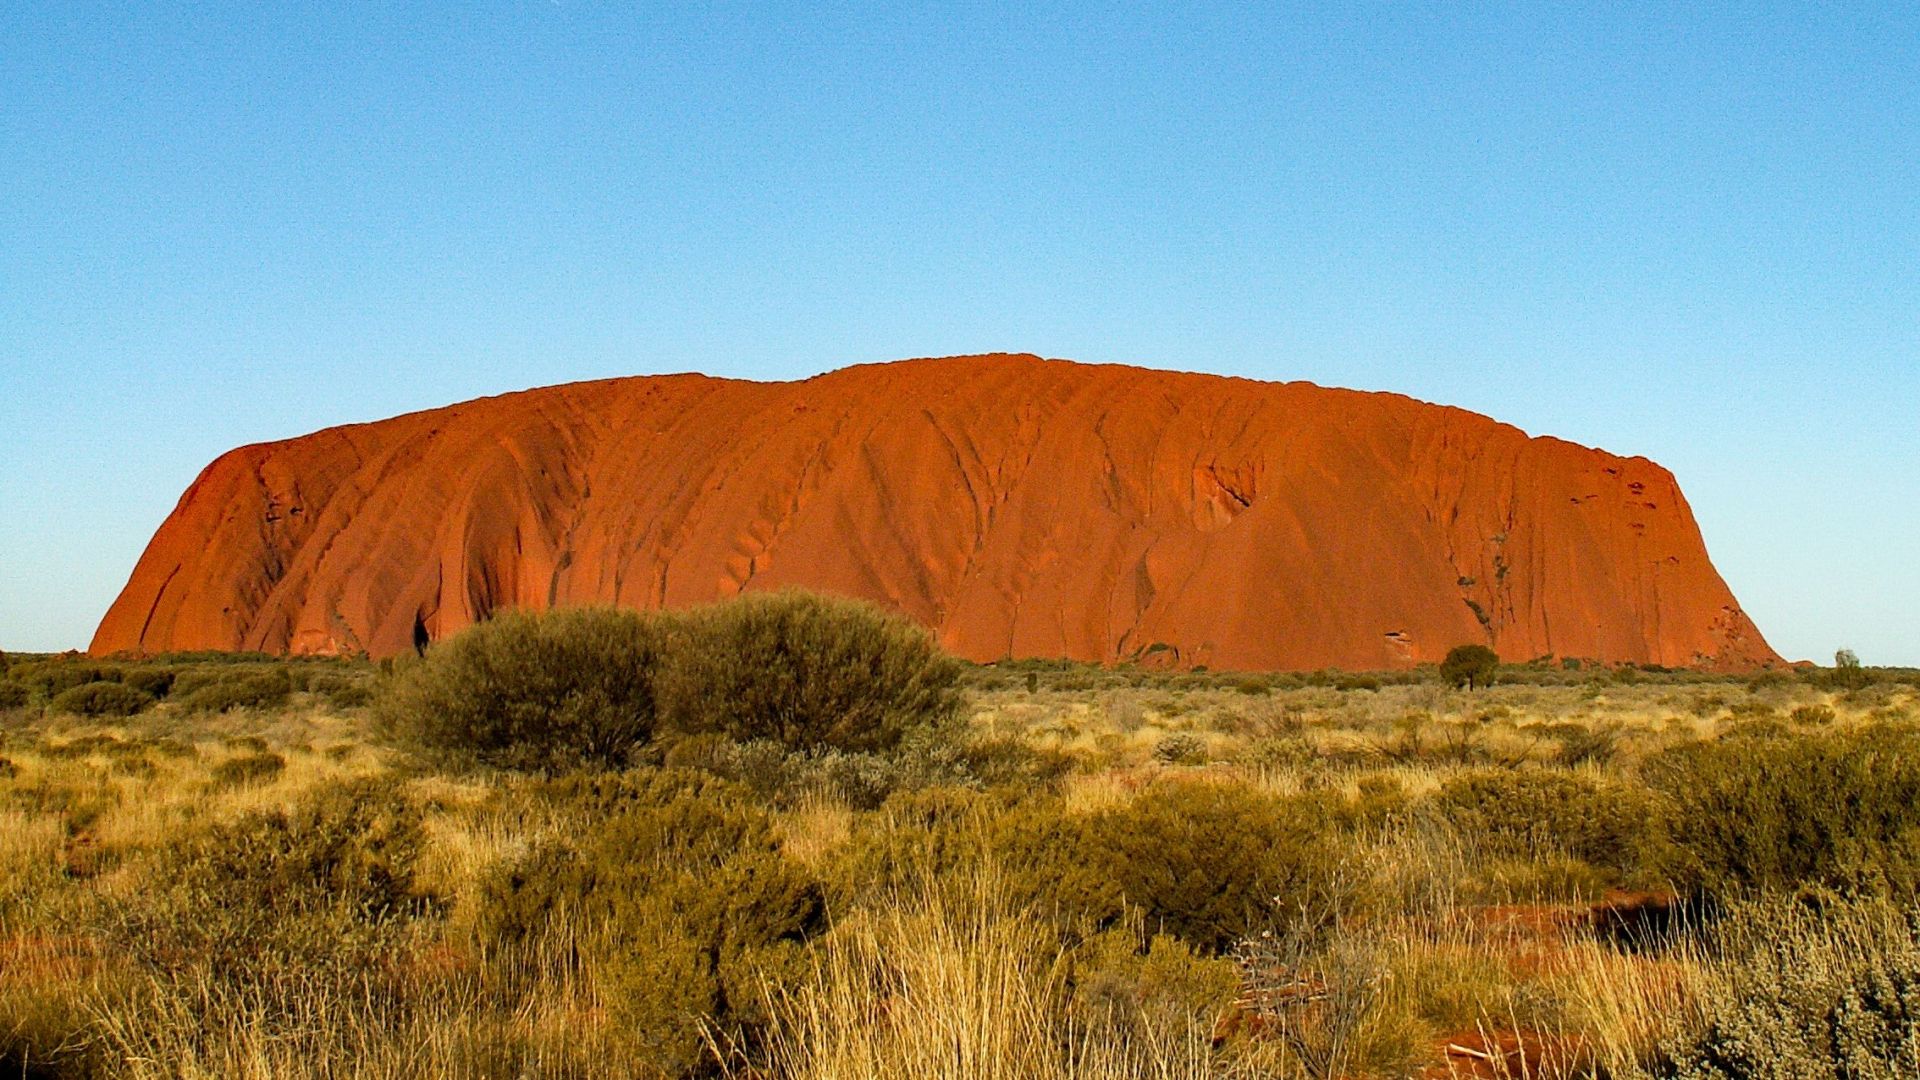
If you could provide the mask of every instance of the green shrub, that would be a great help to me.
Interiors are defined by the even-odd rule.
[[[1039,755],[1021,746],[1010,747],[997,742],[972,743],[962,722],[916,726],[888,753],[826,749],[790,750],[776,741],[761,739],[741,745],[715,733],[674,738],[664,744],[662,758],[666,765],[700,769],[743,784],[768,804],[790,807],[813,795],[825,795],[858,810],[873,810],[895,794],[936,786],[969,785],[1026,780],[1040,785],[1052,763],[1041,764]]]
[[[153,703],[153,698],[141,691],[116,682],[89,682],[61,692],[52,699],[50,706],[54,711],[89,717],[127,717],[137,714]]]
[[[1256,769],[1298,769],[1309,765],[1316,757],[1314,746],[1296,733],[1260,738],[1248,743],[1239,756],[1240,761]]]
[[[850,752],[832,749],[805,755],[800,762],[803,785],[858,810],[870,810],[878,807],[894,792],[909,786],[912,782],[903,763],[890,756],[866,752]]]
[[[1796,707],[1791,712],[1790,719],[1793,723],[1804,726],[1824,726],[1833,722],[1835,718],[1834,710],[1829,706],[1822,704],[1810,704]]]
[[[1208,754],[1205,743],[1193,734],[1175,733],[1164,737],[1157,743],[1153,751],[1155,761],[1171,765],[1199,765],[1207,762]]]
[[[1686,885],[1699,893],[1730,895],[1813,884],[1845,890],[1913,895],[1920,891],[1920,733],[1885,726],[1854,732],[1761,731],[1678,748],[1649,763],[1648,775],[1673,801],[1673,837],[1685,856]]]
[[[862,817],[831,878],[846,895],[835,897],[836,906],[844,908],[861,902],[882,903],[931,882],[945,879],[979,863],[987,855],[989,834],[1006,805],[991,795],[960,787],[936,787],[893,795],[875,814]]]
[[[713,735],[713,752],[703,766],[716,775],[739,782],[768,804],[791,804],[803,793],[798,774],[804,757],[771,740],[760,740],[738,745],[722,736]],[[691,740],[683,740],[680,747],[706,742],[708,737],[698,736]],[[687,761],[691,756],[683,752],[673,756]]]
[[[244,986],[292,980],[295,988],[329,970],[352,978],[357,969],[373,968],[392,947],[390,930],[432,903],[415,886],[425,842],[419,815],[388,782],[361,781],[321,790],[293,809],[253,813],[190,836],[164,851],[153,879],[162,887],[132,898],[112,927],[131,956],[161,971],[175,971],[190,963]]]
[[[505,945],[534,938],[563,915],[597,930],[586,946],[588,967],[601,996],[641,1053],[668,1075],[684,1074],[702,1063],[710,1024],[723,1045],[750,1045],[766,1022],[766,989],[794,983],[804,972],[803,942],[826,927],[823,894],[818,884],[781,856],[771,820],[739,786],[696,772],[669,769],[564,780],[542,788],[543,797],[579,810],[587,824],[577,842],[544,846],[487,874],[481,885],[482,940]]]
[[[118,667],[65,659],[49,659],[35,662],[17,663],[7,672],[9,678],[28,687],[44,698],[51,699],[66,691],[94,682],[118,682],[122,674]]]
[[[141,753],[139,744],[123,740],[115,735],[104,733],[92,733],[78,736],[58,743],[49,742],[42,745],[39,752],[52,759],[76,760],[96,755],[112,758],[127,754]]]
[[[1148,934],[1137,916],[1089,939],[1071,954],[1069,1010],[1075,1019],[1111,1039],[1163,1045],[1188,1037],[1193,1030],[1210,1030],[1232,1003],[1241,986],[1236,967],[1231,959],[1196,954],[1187,944],[1168,934]]]
[[[1088,815],[1067,815],[1056,798],[1025,800],[1006,809],[984,827],[983,856],[1000,865],[1006,878],[1005,889],[1011,902],[1057,920],[1066,929],[1083,936],[1115,926],[1127,912],[1130,899],[1114,872],[1115,854],[1106,848],[1107,824]],[[956,845],[947,854],[965,856],[966,847]],[[1141,906],[1142,900],[1132,900],[1133,907]]]
[[[1216,952],[1268,923],[1279,908],[1292,908],[1322,890],[1331,854],[1318,821],[1297,802],[1276,798],[1240,786],[1215,783],[1165,783],[1152,788],[1123,809],[1099,815],[1096,821],[1113,875],[1128,902],[1142,909],[1150,930],[1166,929],[1197,948]]]
[[[306,690],[323,698],[335,710],[344,710],[363,707],[372,704],[375,697],[375,684],[371,675],[356,675],[341,673],[320,673],[308,678]]]
[[[1044,791],[1074,769],[1076,762],[1070,751],[1062,748],[1036,748],[1015,734],[981,739],[970,737],[965,720],[957,719],[949,723],[925,725],[909,731],[896,751],[915,783],[926,785],[967,785],[983,787],[1010,787],[1029,792]]]
[[[572,608],[543,613],[505,612],[432,647],[423,659],[400,668],[379,692],[374,704],[376,719],[398,738],[431,755],[513,769],[557,770],[585,764],[621,767],[649,744],[656,724],[656,678],[665,636],[658,620],[635,612],[606,608]]]
[[[942,721],[957,710],[960,665],[941,651],[924,628],[865,603],[788,591],[771,594],[751,594],[687,613],[667,678],[667,712],[675,729],[690,734],[718,732],[740,742],[769,738],[796,749],[887,750],[914,726]]]
[[[162,667],[144,667],[127,670],[121,680],[125,685],[141,691],[157,699],[165,698],[170,693],[177,675],[173,669]]]
[[[1618,722],[1600,723],[1589,721],[1567,721],[1543,725],[1539,731],[1557,743],[1556,761],[1562,766],[1605,765],[1617,757],[1625,728]]]
[[[270,709],[284,704],[291,692],[291,680],[285,666],[260,667],[252,665],[235,665],[227,668],[209,667],[182,672],[173,682],[169,700],[194,712],[225,713],[243,709]]]
[[[212,829],[186,847],[176,873],[184,884],[226,897],[223,903],[255,906],[285,913],[342,910],[375,922],[417,911],[422,897],[415,892],[415,877],[426,847],[419,814],[390,782],[356,781],[321,790],[293,809],[260,812]]]
[[[1557,854],[1568,855],[1625,879],[1655,880],[1667,863],[1661,805],[1649,792],[1617,781],[1579,772],[1528,767],[1475,769],[1447,777],[1431,804],[1457,830],[1484,843],[1493,853],[1543,861]]]
[[[587,863],[570,843],[550,839],[487,867],[477,878],[472,911],[472,928],[478,943],[491,953],[537,941],[543,932],[575,914],[592,886]]]
[[[822,794],[863,810],[877,808],[890,794],[911,784],[908,766],[897,758],[879,754],[833,750],[793,751],[769,739],[738,745],[722,736],[710,734],[677,739],[665,750],[664,761],[669,766],[698,768],[742,784],[766,804],[792,806],[811,794]]]
[[[22,708],[31,700],[31,691],[27,686],[9,679],[0,679],[0,710]]]
[[[1013,896],[1087,929],[1112,927],[1128,908],[1140,910],[1149,931],[1172,933],[1194,948],[1214,954],[1270,923],[1278,911],[1317,906],[1333,856],[1320,818],[1300,802],[1278,798],[1241,786],[1207,782],[1169,782],[1155,785],[1124,807],[1084,816],[1066,816],[1052,800],[1025,802],[996,822],[990,842],[994,856],[1008,869]]]

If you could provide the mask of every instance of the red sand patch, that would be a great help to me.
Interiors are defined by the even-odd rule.
[[[100,947],[93,939],[77,935],[54,937],[19,935],[0,939],[0,983],[37,986],[50,982],[79,979],[99,969],[101,965]]]
[[[1423,1080],[1450,1080],[1457,1078],[1474,1078],[1478,1080],[1541,1080],[1568,1076],[1592,1066],[1592,1055],[1580,1040],[1527,1031],[1475,1031],[1458,1032],[1439,1040],[1435,1050],[1442,1063],[1429,1066],[1420,1073]]]

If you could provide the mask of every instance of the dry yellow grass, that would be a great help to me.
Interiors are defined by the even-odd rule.
[[[855,813],[842,802],[817,792],[805,796],[798,806],[780,815],[778,823],[782,851],[789,857],[806,866],[818,867],[832,854],[844,846],[851,839]]]
[[[835,913],[833,930],[809,944],[808,978],[769,991],[771,1075],[811,1080],[1401,1075],[1445,1064],[1444,1043],[1465,1033],[1523,1032],[1631,1076],[1660,1041],[1698,1025],[1706,1005],[1734,991],[1726,958],[1680,948],[1645,954],[1615,947],[1584,922],[1577,866],[1494,856],[1443,822],[1409,810],[1463,769],[1557,763],[1570,732],[1608,732],[1602,752],[1576,770],[1617,774],[1665,747],[1821,705],[1841,728],[1919,712],[1912,689],[1844,695],[1798,683],[1516,686],[1467,695],[1427,684],[1341,692],[1321,686],[1253,693],[1216,685],[1196,688],[987,689],[970,702],[973,735],[1059,756],[1069,769],[1053,784],[1059,813],[1097,816],[1128,805],[1166,777],[1325,799],[1353,818],[1338,865],[1327,869],[1346,899],[1289,960],[1289,973],[1330,996],[1223,1017],[1199,1011],[1118,1026],[1075,1007],[1076,963],[1057,926],[1012,904],[990,866]],[[416,772],[357,715],[302,699],[272,714],[184,716],[163,708],[121,724],[14,715],[0,775],[0,1039],[86,1040],[133,1077],[562,1076],[587,1078],[644,1074],[597,983],[581,970],[579,944],[592,930],[562,921],[535,940],[501,950],[477,932],[479,881],[521,854],[594,828],[591,820],[514,796],[514,780]],[[296,1024],[285,1017],[286,995],[267,1000],[201,972],[149,972],[105,952],[90,928],[100,912],[155,886],[156,856],[212,824],[290,808],[346,780],[397,777],[426,837],[418,881],[443,904],[392,957],[398,979],[316,980]],[[878,814],[810,789],[772,811],[781,856],[810,871],[828,873]],[[1829,945],[1837,967],[1879,948],[1864,929],[1837,928]],[[285,767],[252,780],[220,782],[224,764],[267,753]],[[1190,738],[1201,749],[1193,762],[1160,760],[1169,739]],[[1567,1054],[1553,1076],[1584,1075]]]
[[[770,1046],[775,1074],[801,1080],[1067,1080],[1116,1077],[1193,1080],[1219,1075],[1210,1043],[1215,1016],[1191,1016],[1174,1025],[1139,1025],[1121,1037],[1113,1029],[1077,1022],[1069,1005],[1068,959],[1054,931],[1029,913],[1006,905],[1004,884],[990,865],[958,880],[928,881],[886,905],[845,920],[819,945],[811,979],[792,992],[768,991],[775,1021]]]

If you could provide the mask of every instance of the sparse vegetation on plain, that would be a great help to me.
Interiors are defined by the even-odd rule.
[[[1264,674],[1160,671],[1036,662],[961,667],[877,613],[792,596],[678,622],[598,612],[503,617],[401,664],[184,655],[110,662],[13,655],[0,682],[0,1074],[60,1077],[1222,1077],[1897,1077],[1919,1070],[1920,678],[1870,669],[1739,678],[1561,663],[1500,667],[1468,693],[1439,672]],[[723,686],[725,708],[674,703],[691,686]]]

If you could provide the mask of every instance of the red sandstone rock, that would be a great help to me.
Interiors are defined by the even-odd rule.
[[[387,655],[411,648],[417,625],[437,640],[502,607],[610,603],[642,608],[699,604],[746,590],[801,586],[871,599],[925,623],[956,653],[977,660],[1038,656],[1104,661],[1143,657],[1224,668],[1383,668],[1437,660],[1454,644],[1485,641],[1510,661],[1548,655],[1737,669],[1779,662],[1712,566],[1675,479],[1659,466],[1525,433],[1475,414],[1385,394],[999,355],[864,365],[793,383],[759,383],[683,375],[621,379],[532,390],[235,450],[208,466],[157,533],[94,637],[92,652],[224,649]]]

